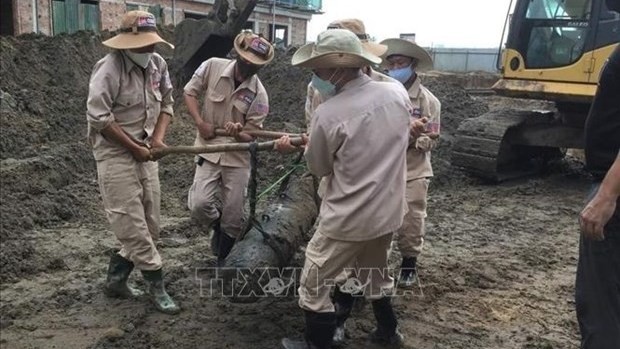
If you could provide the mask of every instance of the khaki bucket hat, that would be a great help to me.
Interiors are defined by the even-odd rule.
[[[159,43],[165,44],[174,50],[174,46],[160,37],[157,31],[155,16],[150,13],[143,11],[130,11],[123,15],[119,31],[121,32],[113,37],[103,42],[103,45],[115,49],[135,49],[144,47]]]
[[[258,66],[262,66],[267,64],[273,60],[275,53],[273,46],[265,39],[249,30],[244,30],[239,34],[237,35],[234,41],[234,47],[239,56],[251,63]]]
[[[380,64],[382,60],[377,56],[365,51],[362,47],[362,43],[356,35],[350,31],[345,29],[330,29],[319,34],[316,43],[310,43],[303,46],[295,52],[292,58],[292,65],[295,66],[315,68],[359,68],[374,64]]]
[[[433,62],[431,56],[425,49],[414,43],[408,40],[395,38],[391,39],[387,39],[380,42],[388,47],[388,48],[383,57],[388,57],[392,55],[400,55],[413,58],[417,60],[416,70],[422,72],[434,69],[433,68]]]
[[[365,25],[361,20],[357,19],[342,19],[331,22],[326,29],[347,29],[356,34],[362,43],[363,48],[367,51],[374,55],[378,56],[382,56],[387,50],[387,46],[383,45],[370,41],[370,35],[366,33]]]

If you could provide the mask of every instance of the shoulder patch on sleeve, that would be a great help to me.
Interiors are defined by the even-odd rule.
[[[260,114],[268,114],[269,112],[269,105],[264,103],[256,103],[255,107],[254,108],[255,111]]]
[[[168,72],[166,71],[164,75],[163,74],[163,79],[164,87],[168,88],[172,88],[172,85],[170,77]]]

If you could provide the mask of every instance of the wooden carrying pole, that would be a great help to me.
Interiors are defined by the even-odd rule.
[[[152,156],[155,158],[160,158],[172,154],[199,154],[212,153],[236,151],[249,151],[252,143],[226,143],[222,144],[218,144],[202,146],[172,146],[164,148],[160,148],[152,149]],[[268,150],[273,150],[275,145],[276,141],[268,141],[266,142],[262,142],[256,143],[257,150],[261,151]],[[302,137],[295,137],[290,139],[291,144],[295,146],[299,146],[304,144]]]
[[[261,130],[242,130],[242,132],[254,137],[259,138],[278,139],[286,135],[290,137],[301,137],[301,135],[299,134],[290,133],[273,131]],[[216,136],[225,136],[223,137],[229,136],[228,132],[224,129],[216,129],[215,132]]]

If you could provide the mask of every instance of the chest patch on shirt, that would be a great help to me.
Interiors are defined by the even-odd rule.
[[[420,108],[415,108],[415,106],[412,110],[412,116],[413,116],[417,118],[421,117],[422,113],[422,109]]]
[[[245,104],[249,106],[253,102],[256,95],[250,91],[244,91],[237,94],[236,99],[241,101],[245,103]]]

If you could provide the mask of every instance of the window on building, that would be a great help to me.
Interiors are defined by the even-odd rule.
[[[13,1],[0,1],[0,35],[14,35],[13,9],[12,5]]]
[[[270,38],[273,43],[278,47],[285,47],[288,45],[289,27],[286,25],[280,25],[276,24],[275,25],[270,24],[269,28]],[[275,33],[274,31],[275,28]]]
[[[255,22],[251,21],[246,21],[243,26],[243,29],[248,29],[254,31],[254,28]]]
[[[66,33],[73,33],[79,30],[89,30],[99,32],[100,28],[100,12],[98,0],[52,0],[52,10],[53,34]]]
[[[292,8],[301,10],[305,11],[320,12],[322,8],[322,0],[277,0],[276,3],[278,6]]]
[[[202,19],[207,18],[207,14],[196,13],[190,12],[185,12],[184,15],[185,18],[187,19],[187,18],[199,20]]]

